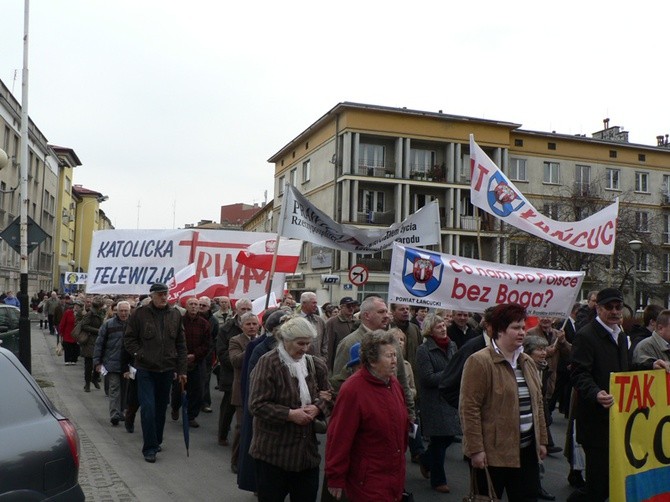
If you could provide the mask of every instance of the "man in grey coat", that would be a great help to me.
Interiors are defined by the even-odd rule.
[[[122,366],[123,338],[130,312],[130,304],[126,301],[121,301],[116,306],[116,314],[102,324],[99,330],[94,349],[93,362],[96,371],[108,375],[109,387],[109,403],[110,421],[113,426],[117,426],[124,418],[121,400],[122,393]]]

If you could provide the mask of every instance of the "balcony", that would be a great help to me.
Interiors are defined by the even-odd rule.
[[[371,257],[359,256],[356,263],[364,265],[371,271],[376,271],[389,272],[391,268],[391,258],[375,258]]]
[[[466,230],[473,231],[477,231],[478,226],[477,223],[477,218],[473,216],[461,216],[461,222],[460,220],[461,228],[461,229]]]
[[[358,212],[357,214],[356,223],[362,224],[385,225],[390,225],[395,223],[395,212],[393,211],[381,212],[369,211],[367,212]]]
[[[354,174],[362,176],[384,178],[395,178],[395,167],[388,167],[380,165],[359,164],[355,170]]]

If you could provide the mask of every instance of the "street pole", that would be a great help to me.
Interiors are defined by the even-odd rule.
[[[20,164],[20,289],[18,297],[20,303],[19,336],[19,358],[27,371],[31,373],[31,333],[29,315],[28,278],[28,226],[27,222],[28,210],[28,185],[27,181],[28,171],[29,126],[28,103],[28,67],[29,29],[29,0],[24,0],[24,22],[22,88],[21,115],[21,141]]]

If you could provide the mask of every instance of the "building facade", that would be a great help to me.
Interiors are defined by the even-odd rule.
[[[624,288],[629,305],[637,309],[652,301],[668,306],[670,279],[670,151],[667,140],[659,137],[655,146],[628,143],[628,133],[606,121],[603,128],[591,137],[523,130],[520,124],[421,111],[344,102],[334,107],[269,159],[275,169],[274,213],[279,213],[286,182],[298,188],[310,201],[338,222],[364,227],[387,226],[401,221],[434,199],[440,203],[441,243],[430,248],[446,253],[489,261],[535,267],[585,271],[584,291],[608,285]],[[570,252],[520,232],[477,210],[470,202],[470,173],[469,140],[470,134],[539,211],[558,220],[580,220],[619,198],[621,205],[616,251],[612,258]],[[316,290],[320,301],[335,301],[342,296],[387,295],[391,251],[365,256],[305,245],[298,272],[288,283],[290,291]],[[357,288],[348,279],[348,270],[355,264],[365,264],[371,272],[367,284]],[[340,279],[338,286],[321,285],[322,274],[336,274]],[[629,246],[630,241],[641,241],[639,251]]]

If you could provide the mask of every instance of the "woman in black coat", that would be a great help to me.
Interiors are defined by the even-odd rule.
[[[444,465],[447,447],[453,442],[454,436],[461,433],[458,411],[447,403],[441,396],[439,385],[443,372],[457,350],[456,344],[448,338],[445,320],[434,314],[428,314],[423,321],[422,331],[425,341],[418,347],[416,358],[417,373],[416,378],[419,397],[419,405],[423,435],[430,437],[430,443],[426,451],[420,458],[421,473],[427,478],[429,472],[431,487],[441,493],[449,493],[450,489],[448,485]]]

